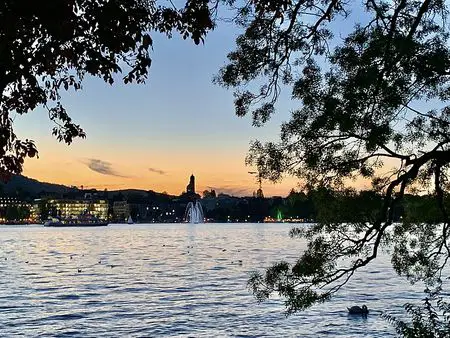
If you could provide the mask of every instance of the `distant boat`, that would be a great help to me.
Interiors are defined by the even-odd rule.
[[[44,226],[49,227],[88,227],[103,226],[107,226],[109,222],[100,220],[93,216],[84,216],[78,218],[64,219],[54,218],[47,220],[44,224]]]
[[[130,215],[127,221],[127,224],[134,224],[134,222],[131,216]]]

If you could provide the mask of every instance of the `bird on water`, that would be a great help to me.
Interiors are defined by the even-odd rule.
[[[355,306],[353,306],[349,308],[347,308],[349,313],[349,314],[353,314],[366,315],[370,312],[369,311],[366,305],[361,306],[363,307]]]

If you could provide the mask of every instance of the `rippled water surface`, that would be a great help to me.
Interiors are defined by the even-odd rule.
[[[275,224],[202,224],[198,225],[176,224],[146,225],[113,225],[97,228],[0,227],[0,337],[23,336],[113,337],[117,336],[138,337],[181,336],[200,337],[226,336],[321,337],[384,337],[393,335],[393,330],[379,315],[381,311],[398,312],[404,302],[419,300],[422,296],[420,287],[411,285],[396,276],[385,259],[380,259],[359,274],[331,301],[294,316],[286,317],[281,299],[258,304],[246,288],[249,271],[262,268],[281,258],[292,261],[305,246],[304,241],[288,238],[289,225]],[[346,312],[346,306],[366,303],[371,311],[367,319],[349,317]]]

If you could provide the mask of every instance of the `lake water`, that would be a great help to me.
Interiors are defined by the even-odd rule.
[[[421,300],[423,287],[411,285],[395,275],[386,257],[382,257],[359,274],[329,303],[316,306],[305,312],[286,318],[282,301],[275,299],[259,305],[246,288],[249,271],[261,269],[282,258],[293,261],[306,245],[302,240],[288,238],[290,226],[285,224],[181,224],[111,225],[107,227],[89,228],[0,227],[0,336],[85,337],[158,337],[163,336],[192,337],[235,336],[256,337],[385,337],[394,335],[392,327],[378,316],[381,312],[402,313],[401,304]],[[368,304],[371,313],[366,319],[348,316],[346,306]]]

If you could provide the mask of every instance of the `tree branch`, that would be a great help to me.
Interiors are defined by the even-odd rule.
[[[422,4],[419,10],[418,14],[413,23],[409,32],[407,36],[407,39],[411,39],[412,37],[415,33],[421,21],[423,16],[426,12],[427,11],[430,4],[431,0],[425,0]]]

